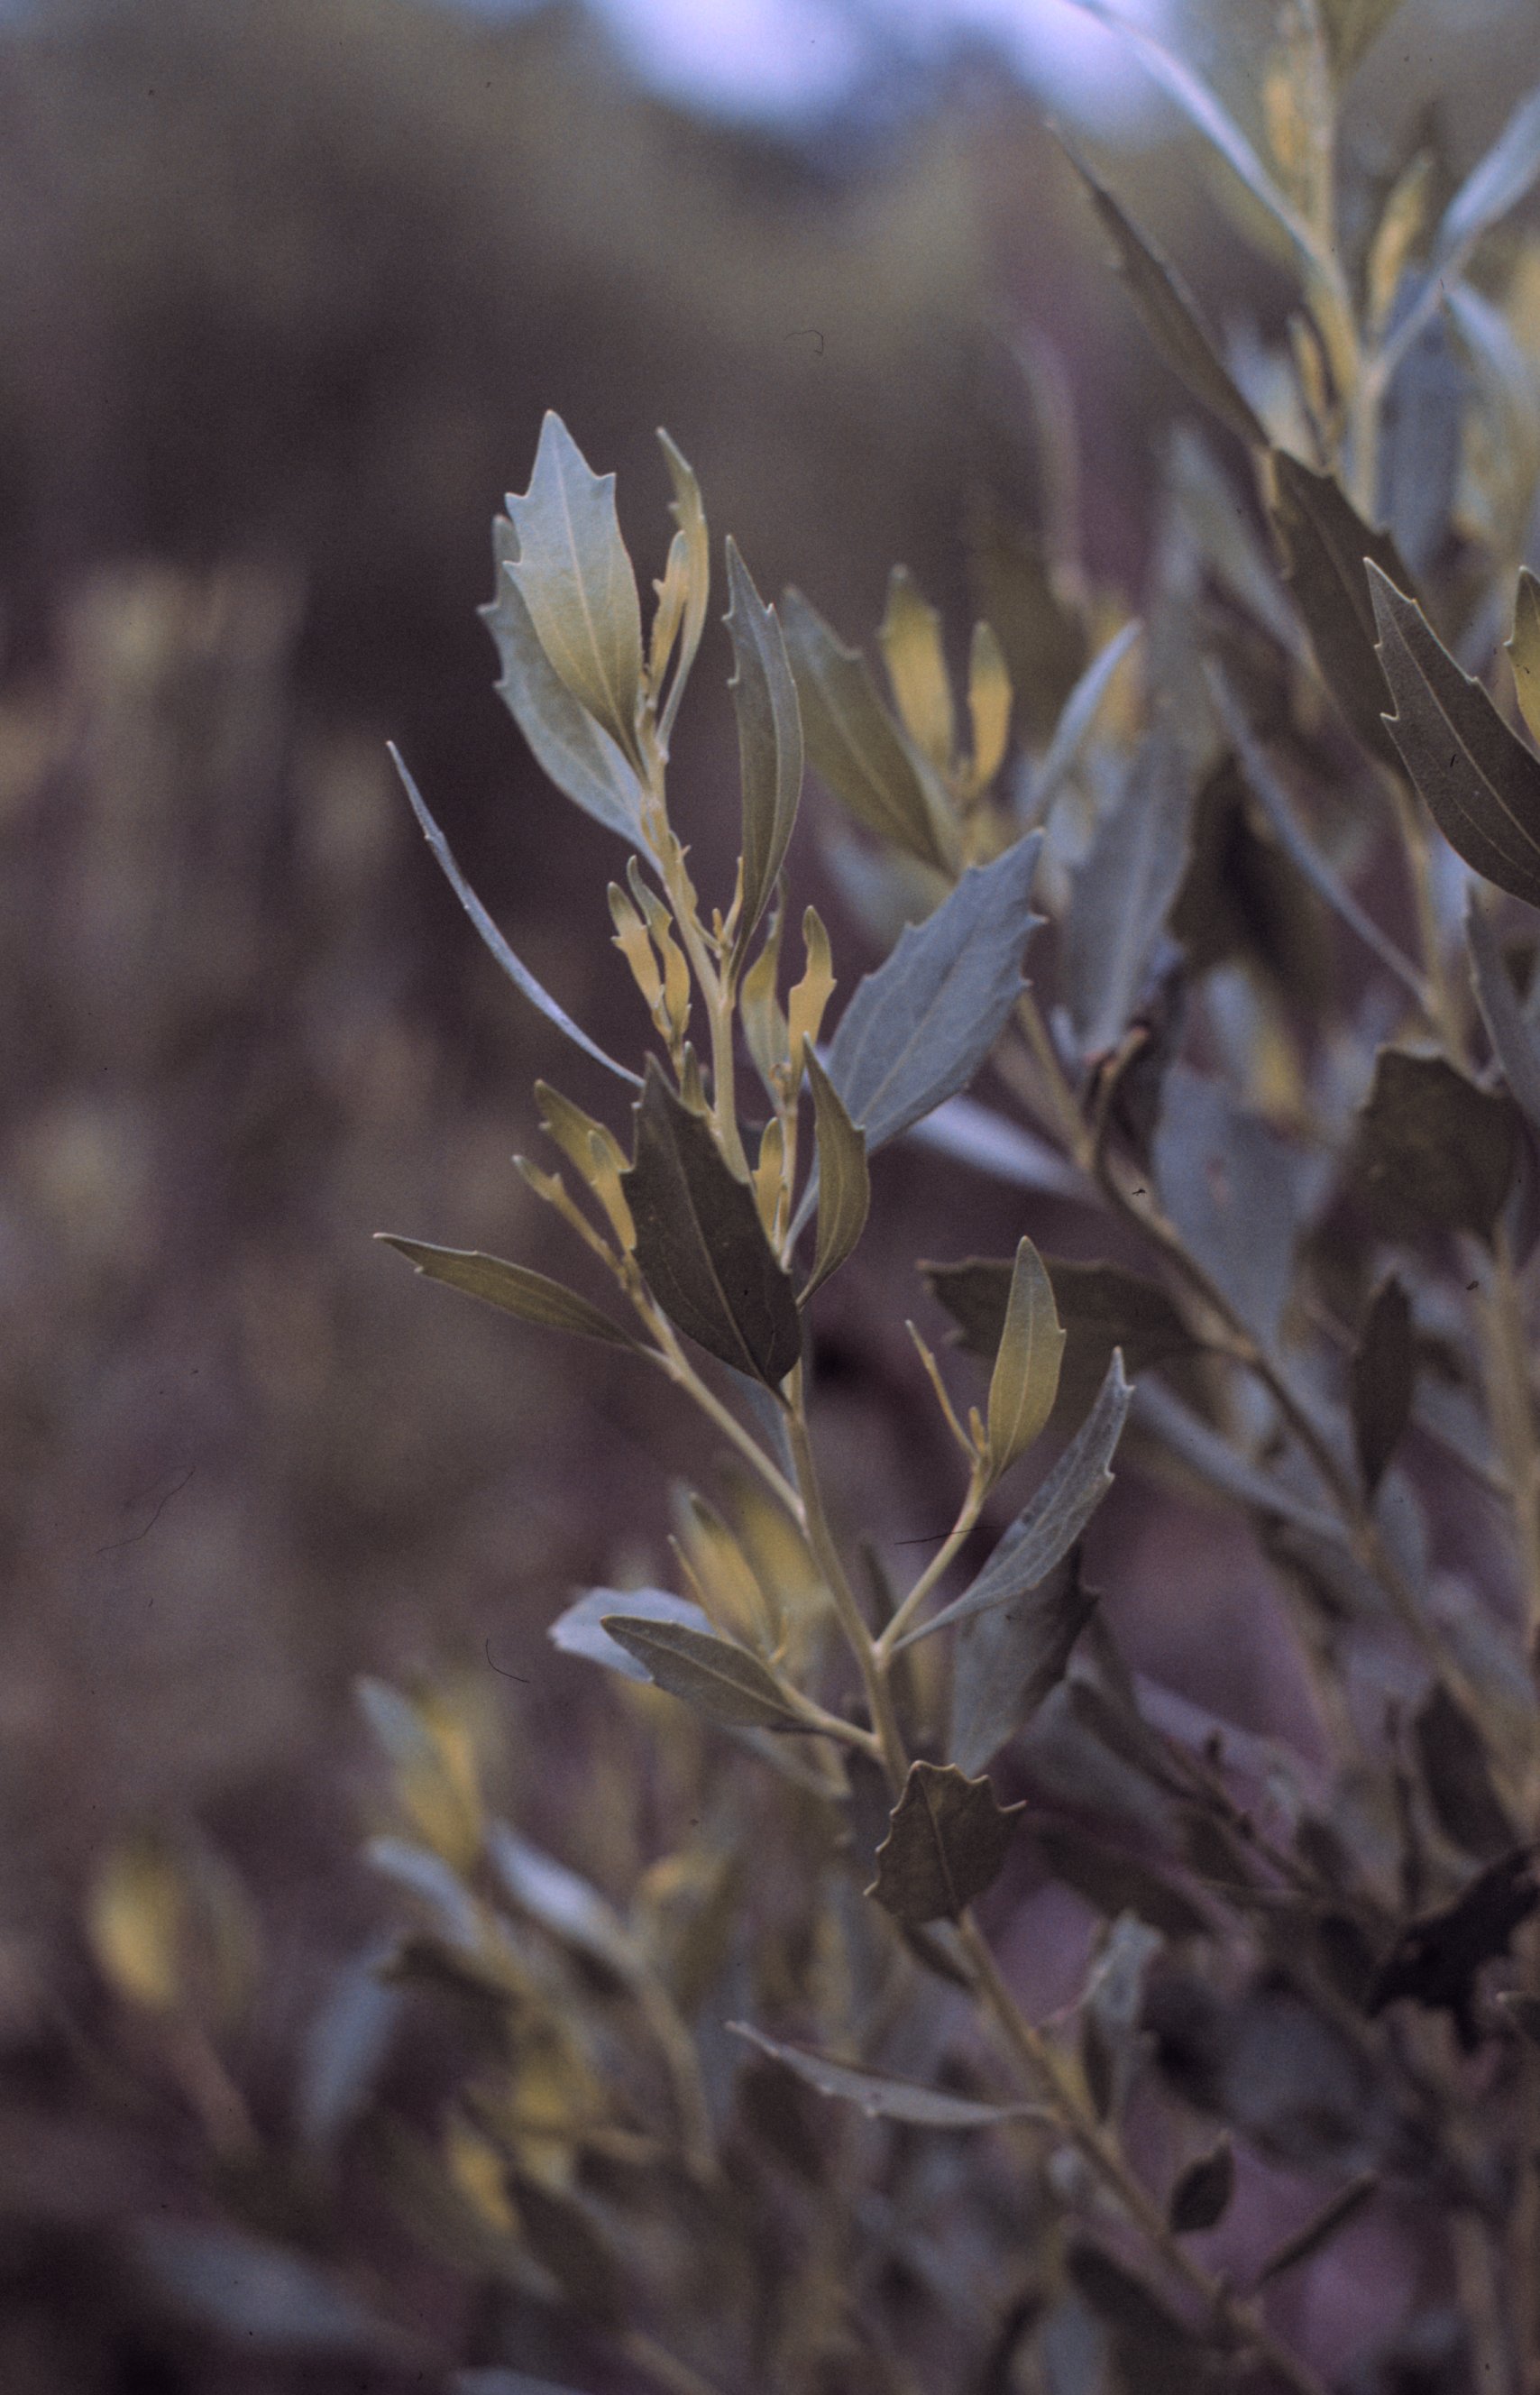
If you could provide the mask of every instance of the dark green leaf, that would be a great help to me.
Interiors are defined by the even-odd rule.
[[[998,1751],[1019,1733],[1063,1675],[1076,1642],[1098,1602],[1098,1594],[1081,1579],[1077,1548],[1035,1590],[968,1621],[958,1637],[954,1662],[949,1758],[967,1774],[983,1771]]]
[[[622,1179],[636,1227],[637,1261],[655,1297],[674,1325],[728,1365],[774,1386],[794,1368],[801,1353],[800,1320],[792,1284],[769,1247],[751,1190],[727,1166],[705,1122],[675,1095],[655,1059],[649,1059],[643,1097],[637,1110],[636,1160]]]
[[[1072,152],[1072,160],[1086,184],[1099,218],[1112,245],[1118,269],[1158,351],[1190,392],[1247,445],[1265,449],[1268,436],[1257,415],[1222,364],[1181,277],[1135,227],[1112,195]]]
[[[956,1919],[971,1901],[992,1885],[1002,1868],[1025,1806],[999,1806],[988,1778],[969,1779],[954,1767],[917,1761],[911,1765],[903,1793],[890,1817],[888,1834],[876,1853],[876,1877],[867,1892],[902,1924],[915,1927],[938,1919]]]
[[[595,1661],[640,1682],[650,1677],[643,1664],[611,1638],[603,1626],[606,1617],[621,1613],[630,1618],[685,1625],[705,1635],[713,1635],[709,1618],[698,1603],[665,1590],[643,1588],[622,1591],[599,1587],[588,1591],[570,1606],[549,1627],[547,1634],[560,1651]]]
[[[1447,840],[1467,862],[1498,887],[1532,905],[1540,905],[1540,761],[1511,733],[1482,687],[1466,675],[1428,627],[1420,608],[1369,560],[1368,569],[1380,637],[1379,654],[1396,710],[1387,724],[1407,772]]]
[[[566,688],[542,646],[517,581],[509,569],[518,553],[518,540],[507,519],[497,518],[493,528],[497,595],[479,612],[494,638],[503,670],[497,687],[543,771],[569,799],[604,826],[638,847],[647,849],[640,814],[641,786],[635,769],[611,735]]]
[[[854,2103],[868,2119],[888,2119],[934,2129],[969,2129],[1040,2115],[1042,2108],[1030,2103],[993,2104],[836,2061],[805,2047],[775,2042],[746,2023],[731,2022],[728,2029],[781,2063],[823,2096]]]
[[[1519,999],[1487,908],[1474,884],[1468,892],[1466,927],[1474,988],[1481,1014],[1508,1091],[1533,1129],[1540,1131],[1540,1038]]]
[[[1465,1230],[1488,1239],[1507,1198],[1517,1160],[1517,1115],[1507,1094],[1482,1091],[1441,1058],[1389,1048],[1379,1051],[1371,1093],[1360,1115],[1359,1157],[1365,1185],[1375,1211],[1392,1236],[1414,1234],[1423,1229]]]
[[[380,1232],[375,1237],[404,1255],[419,1273],[541,1326],[564,1330],[641,1352],[641,1343],[589,1302],[535,1270],[475,1251],[460,1251]]]
[[[603,1616],[602,1628],[613,1641],[644,1664],[655,1684],[687,1701],[720,1727],[806,1730],[807,1725],[788,1702],[774,1676],[751,1652],[725,1639],[683,1624],[617,1612]]]
[[[800,1299],[803,1303],[847,1260],[860,1240],[871,1205],[865,1135],[853,1125],[836,1089],[809,1044],[805,1047],[804,1061],[814,1101],[818,1168],[818,1224],[814,1267]]]
[[[860,652],[845,646],[799,590],[787,589],[783,602],[783,636],[799,701],[809,764],[829,788],[870,831],[927,865],[945,868],[945,799],[932,768],[882,706]]]
[[[1134,762],[1124,794],[1101,824],[1075,879],[1064,936],[1063,987],[1083,1052],[1091,1056],[1112,1050],[1126,1027],[1139,998],[1149,960],[1184,880],[1194,786],[1188,761],[1170,718],[1160,719]]]
[[[968,868],[941,905],[923,924],[906,926],[885,963],[862,980],[845,1010],[828,1051],[827,1073],[852,1119],[863,1129],[869,1155],[965,1087],[981,1066],[1025,984],[1020,968],[1027,941],[1041,921],[1029,904],[1042,838],[1033,833],[986,867]]]
[[[1285,451],[1271,451],[1274,494],[1271,513],[1288,582],[1307,629],[1322,678],[1352,730],[1371,752],[1393,762],[1394,753],[1384,721],[1389,692],[1376,653],[1376,619],[1366,566],[1377,567],[1402,589],[1412,589],[1412,576],[1389,536],[1366,525],[1333,479],[1314,472]]]
[[[1361,1467],[1368,1492],[1374,1494],[1409,1420],[1415,1390],[1416,1359],[1410,1304],[1401,1280],[1392,1273],[1380,1284],[1372,1300],[1349,1371],[1353,1426]]]
[[[1189,2395],[1209,2376],[1210,2356],[1193,2334],[1138,2277],[1099,2247],[1081,2243],[1071,2248],[1067,2265],[1071,2281],[1083,2301],[1111,2333],[1124,2383],[1145,2395]]]
[[[642,668],[640,614],[634,572],[620,534],[615,508],[613,474],[596,477],[559,416],[547,410],[542,428],[529,491],[506,501],[518,551],[506,567],[519,588],[537,636],[553,668],[573,695],[630,757],[637,755],[637,716]]]
[[[1449,2010],[1461,2044],[1469,2052],[1481,2040],[1475,2011],[1476,1979],[1485,1964],[1507,1952],[1514,1933],[1540,1904],[1533,1848],[1520,1848],[1486,1867],[1450,1904],[1409,1923],[1380,1966],[1369,1995],[1368,2009],[1374,2015],[1396,2001],[1409,1997],[1426,2007]]]
[[[1197,1343],[1165,1291],[1155,1282],[1119,1264],[1074,1262],[1048,1255],[1043,1259],[1067,1340],[1063,1376],[1078,1375],[1086,1358],[1094,1357],[1092,1386],[1099,1384],[1114,1346],[1121,1346],[1129,1376],[1177,1356],[1192,1352]],[[963,1345],[974,1354],[992,1358],[998,1349],[1012,1272],[1010,1260],[974,1259],[953,1264],[922,1264],[919,1267],[931,1291],[957,1323]]]
[[[987,1411],[988,1460],[992,1477],[997,1478],[1039,1437],[1054,1408],[1066,1338],[1058,1317],[1049,1277],[1036,1249],[1023,1237],[1012,1264],[1005,1315],[990,1385]]]
[[[1294,1251],[1299,1219],[1298,1164],[1289,1145],[1259,1117],[1238,1106],[1221,1083],[1178,1064],[1165,1076],[1152,1160],[1165,1209],[1190,1249],[1254,1332],[1271,1342],[1292,1283]]]
[[[1199,1907],[1139,1858],[1108,1846],[1071,1823],[1037,1822],[1032,1834],[1046,1857],[1053,1875],[1109,1919],[1131,1911],[1171,1939],[1203,1934],[1210,1925]]]
[[[733,644],[736,668],[730,683],[737,717],[743,803],[743,902],[735,943],[739,956],[745,951],[781,873],[796,814],[803,771],[803,739],[796,689],[776,611],[761,602],[731,535],[725,544],[731,604],[725,622]]]
[[[1364,2170],[1322,2207],[1302,2229],[1274,2250],[1257,2270],[1256,2283],[1259,2288],[1317,2254],[1362,2209],[1377,2191],[1378,2180],[1376,2173]]]
[[[1434,1813],[1443,1833],[1462,1850],[1479,1861],[1488,1861],[1515,1846],[1514,1827],[1495,1793],[1484,1741],[1471,1718],[1441,1685],[1436,1685],[1414,1718],[1413,1730],[1421,1773]]]
[[[1402,0],[1321,0],[1321,11],[1325,27],[1334,73],[1339,84],[1345,82],[1402,5]]]
[[[1257,801],[1278,844],[1297,872],[1396,977],[1419,1005],[1428,1004],[1428,995],[1416,968],[1359,905],[1340,875],[1303,833],[1285,790],[1218,668],[1210,665],[1207,675],[1210,693],[1250,792]]]
[[[395,745],[388,744],[388,751],[425,838],[461,904],[499,966],[531,1003],[583,1052],[618,1078],[639,1088],[639,1078],[610,1057],[564,1011],[520,960],[466,880]]]
[[[1234,2152],[1229,2137],[1224,2135],[1209,2151],[1186,2166],[1178,2177],[1168,2202],[1167,2216],[1170,2227],[1178,2234],[1202,2233],[1218,2225],[1229,2206],[1234,2188]]]
[[[991,1558],[968,1590],[899,1642],[900,1648],[940,1629],[1018,1599],[1041,1583],[1081,1537],[1088,1521],[1113,1484],[1110,1467],[1133,1395],[1119,1351],[1114,1351],[1100,1392],[1086,1420],[1020,1515],[1003,1536]]]
[[[586,2324],[599,2328],[618,2326],[625,2319],[626,2309],[624,2285],[618,2263],[587,2205],[580,2198],[510,2170],[509,2190],[518,2213],[523,2239],[533,2256],[553,2277],[566,2301]]]

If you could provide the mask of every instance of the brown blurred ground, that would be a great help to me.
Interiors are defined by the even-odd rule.
[[[1153,418],[1168,406],[1027,102],[971,68],[902,139],[824,146],[818,161],[692,125],[626,92],[582,21],[559,11],[499,34],[402,0],[155,0],[144,7],[56,8],[0,46],[0,551],[10,644],[0,724],[5,1021],[0,1491],[7,1573],[0,1670],[0,2384],[10,2391],[307,2387],[328,2379],[187,2363],[138,2328],[95,2233],[129,2208],[207,2198],[191,2128],[91,2077],[78,2038],[99,2005],[74,1927],[91,1860],[133,1821],[196,1819],[252,1881],[276,1963],[247,2063],[256,2101],[282,2111],[285,2058],[309,1993],[376,1910],[351,1861],[361,1750],[346,1692],[356,1673],[462,1661],[506,1672],[513,1788],[551,1824],[578,1757],[583,1674],[548,1654],[542,1633],[567,1587],[662,1549],[667,1475],[701,1464],[694,1431],[621,1365],[507,1327],[415,1281],[369,1235],[380,1227],[559,1263],[508,1158],[539,1141],[528,1085],[540,1070],[622,1118],[496,977],[414,837],[382,749],[398,738],[487,902],[566,1005],[628,1053],[638,1034],[606,945],[601,881],[622,860],[536,778],[490,687],[488,521],[553,404],[619,488],[641,575],[661,570],[665,486],[651,428],[666,423],[767,594],[795,577],[849,636],[873,625],[895,558],[967,629],[959,523],[983,486],[1026,523],[1038,506],[1029,426],[999,337],[1024,310],[1057,341],[1087,418],[1090,562],[1108,574],[1137,566]],[[892,1160],[875,1256],[830,1311],[825,1381],[868,1526],[924,1533],[933,1444],[882,1269],[919,1245],[998,1247],[1016,1207],[983,1188],[967,1226],[930,1163]],[[678,808],[706,873],[728,870],[735,804],[725,641],[712,631],[679,746]]]

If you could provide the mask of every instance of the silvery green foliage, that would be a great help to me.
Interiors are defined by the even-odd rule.
[[[1073,553],[994,561],[979,623],[949,628],[901,566],[870,661],[795,589],[769,605],[731,541],[723,556],[744,833],[735,885],[697,892],[668,787],[669,744],[707,615],[712,554],[695,476],[665,436],[675,526],[646,626],[613,494],[555,417],[496,536],[498,686],[555,787],[624,842],[608,916],[642,1006],[627,1062],[600,1052],[507,948],[409,784],[439,860],[512,980],[557,1028],[640,1094],[618,1125],[541,1086],[558,1170],[522,1166],[603,1301],[524,1264],[394,1237],[421,1273],[592,1347],[704,1418],[703,1482],[677,1498],[673,1585],[580,1592],[551,1628],[559,1656],[594,1661],[593,1823],[625,1822],[643,1868],[586,1873],[604,1837],[580,1819],[560,1859],[495,1814],[471,1715],[444,1690],[367,1691],[397,1817],[372,1851],[409,1915],[391,1978],[457,2005],[476,2058],[435,2142],[403,2129],[380,2165],[404,2209],[550,2327],[447,2383],[533,2390],[566,2327],[674,2388],[1051,2384],[1070,2395],[1191,2381],[1322,2391],[1349,2367],[1298,2304],[1286,2337],[1255,2299],[1386,2201],[1427,2284],[1479,2291],[1468,2332],[1495,2385],[1531,2383],[1540,2264],[1496,2196],[1528,2174],[1520,2044],[1534,2032],[1522,1934],[1535,1906],[1540,1555],[1533,1134],[1540,1124],[1540,585],[1521,573],[1540,463],[1524,430],[1537,238],[1515,210],[1540,172],[1540,101],[1522,99],[1485,160],[1354,164],[1349,80],[1395,16],[1394,0],[1278,0],[1235,97],[1106,0],[1076,3],[1125,39],[1236,189],[1241,224],[1297,283],[1288,347],[1220,335],[1106,180],[1080,170],[1132,305],[1216,438],[1174,440],[1142,589],[1088,591]],[[823,1294],[888,1199],[868,1158],[929,1125],[931,1157],[997,1175],[1016,1216],[996,1256],[942,1216],[915,1340],[934,1441],[907,1526],[884,1522],[820,1370]],[[1246,1728],[1133,1671],[1120,1643],[1148,1552],[1193,1553],[1211,1536],[1270,1581],[1316,1704]],[[998,1933],[1045,1879],[1071,1889],[1099,1923],[1074,1999],[1040,2022],[1023,2011]],[[271,2338],[273,2303],[330,2351],[373,2350],[378,2324],[330,2279],[244,2252],[226,2324]],[[790,897],[831,801],[851,820],[840,876],[888,936],[876,959]],[[1439,342],[1441,471],[1407,504],[1406,398]],[[1310,2175],[1320,2200],[1268,2241],[1230,2200],[1273,2170]],[[173,2242],[157,2265],[201,2319],[214,2311],[210,2254]],[[99,1942],[132,1976],[136,1889],[132,1869],[103,1905]],[[1355,2371],[1385,2386],[1437,2325],[1410,2314]],[[1415,581],[1383,517],[1415,528]],[[1233,2235],[1221,2275],[1192,2239]],[[861,1310],[917,1302],[866,1281]],[[1167,2126],[1125,2143],[1132,2103]]]

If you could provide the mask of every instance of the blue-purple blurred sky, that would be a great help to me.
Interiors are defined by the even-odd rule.
[[[642,80],[672,98],[726,114],[784,122],[822,114],[855,89],[885,53],[915,67],[939,64],[962,38],[988,41],[1061,109],[1132,126],[1150,98],[1147,82],[1117,40],[1092,22],[1068,0],[586,0],[591,11],[606,24],[623,58]],[[1125,14],[1153,27],[1172,15],[1171,0],[1120,0]],[[525,11],[541,0],[462,0],[488,16]]]

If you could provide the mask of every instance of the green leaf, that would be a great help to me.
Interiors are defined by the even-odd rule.
[[[1059,1320],[1049,1277],[1033,1244],[1022,1237],[1013,1263],[1004,1321],[991,1381],[987,1409],[988,1468],[992,1483],[1036,1441],[1051,1414],[1058,1389],[1066,1337]]]
[[[970,867],[924,924],[906,926],[887,961],[860,984],[840,1019],[828,1052],[827,1073],[852,1120],[863,1128],[869,1155],[967,1085],[987,1056],[1024,986],[1020,966],[1028,939],[1040,923],[1029,902],[1042,840],[1033,833],[985,867]]]
[[[1419,606],[1369,560],[1368,568],[1380,639],[1379,655],[1397,712],[1387,722],[1402,762],[1441,832],[1465,861],[1496,886],[1533,906],[1540,906],[1540,761],[1510,733],[1484,689],[1463,671],[1429,628]]]
[[[818,1167],[818,1224],[814,1267],[799,1300],[803,1304],[850,1255],[862,1234],[871,1203],[865,1135],[856,1127],[809,1043],[804,1043],[804,1061],[814,1101]]]
[[[1121,1265],[1045,1257],[1056,1308],[1067,1334],[1064,1376],[1081,1368],[1086,1356],[1096,1356],[1094,1381],[1099,1384],[1114,1345],[1123,1347],[1125,1368],[1131,1376],[1175,1356],[1192,1352],[1198,1343],[1166,1294],[1155,1282]],[[1014,1266],[1009,1259],[973,1259],[948,1265],[924,1262],[918,1266],[933,1294],[957,1323],[963,1346],[989,1359],[998,1349]]]
[[[640,1683],[650,1677],[641,1661],[610,1637],[602,1624],[612,1615],[689,1627],[704,1635],[713,1635],[709,1616],[698,1603],[668,1591],[651,1588],[618,1590],[599,1586],[576,1599],[549,1625],[547,1635],[559,1651],[599,1663]]]
[[[707,527],[696,476],[665,430],[660,427],[657,433],[676,495],[669,507],[685,545],[687,587],[680,650],[660,725],[660,734],[665,752],[673,723],[702,636],[709,600],[710,561]]]
[[[1424,1783],[1441,1829],[1464,1852],[1481,1861],[1489,1861],[1515,1846],[1515,1829],[1494,1790],[1485,1741],[1471,1718],[1441,1684],[1434,1687],[1414,1718],[1413,1732]]]
[[[1085,183],[1099,220],[1111,241],[1119,271],[1157,350],[1189,391],[1246,445],[1264,450],[1268,444],[1267,430],[1222,363],[1199,314],[1197,305],[1179,274],[1139,232],[1112,193],[1071,151],[1071,160]]]
[[[720,1637],[678,1623],[618,1612],[603,1616],[602,1628],[614,1642],[645,1665],[654,1684],[689,1703],[714,1723],[723,1727],[806,1731],[808,1725],[788,1702],[773,1674],[750,1651]]]
[[[1200,2233],[1217,2227],[1228,2210],[1234,2189],[1234,2163],[1232,2147],[1227,2134],[1208,2151],[1186,2166],[1178,2176],[1168,2201],[1167,2216],[1170,2228],[1178,2235]]]
[[[1477,242],[1529,192],[1540,173],[1540,92],[1537,88],[1518,104],[1498,138],[1456,190],[1446,208],[1439,229],[1432,273],[1447,283],[1456,274]]]
[[[836,2061],[810,2049],[772,2040],[746,2023],[729,2022],[728,2029],[782,2064],[824,2097],[853,2103],[869,2119],[887,2119],[941,2130],[985,2127],[1014,2120],[1042,2116],[1043,2107],[1031,2103],[994,2104]]]
[[[1141,636],[1143,628],[1138,618],[1128,621],[1086,667],[1066,697],[1047,749],[1035,770],[1022,811],[1024,819],[1034,824],[1041,821],[1079,760],[1115,673]]]
[[[1389,692],[1376,651],[1376,615],[1371,593],[1372,567],[1376,567],[1402,589],[1413,589],[1412,577],[1390,536],[1367,526],[1333,479],[1314,472],[1288,452],[1270,451],[1273,494],[1270,513],[1288,584],[1307,629],[1322,678],[1348,723],[1366,748],[1390,762],[1395,759],[1383,719]]]
[[[1402,5],[1402,0],[1318,0],[1326,33],[1333,72],[1339,85],[1344,84]]]
[[[800,1321],[793,1288],[765,1237],[753,1194],[729,1169],[704,1119],[691,1112],[670,1088],[655,1059],[649,1057],[644,1092],[637,1110],[636,1160],[622,1179],[636,1227],[638,1263],[657,1300],[675,1326],[731,1367],[776,1386],[801,1357]]]
[[[1015,1738],[1062,1678],[1076,1642],[1099,1602],[1097,1593],[1085,1584],[1078,1567],[1077,1548],[1037,1588],[966,1623],[954,1649],[948,1756],[961,1770],[972,1774],[985,1769],[1000,1748]]]
[[[1424,1230],[1467,1230],[1489,1241],[1512,1181],[1518,1148],[1517,1113],[1507,1094],[1484,1092],[1439,1057],[1386,1047],[1378,1052],[1372,1092],[1360,1114],[1359,1162],[1371,1202],[1391,1235],[1415,1235]]]
[[[497,688],[543,771],[569,799],[606,827],[651,854],[641,826],[641,787],[637,773],[609,732],[572,695],[547,658],[511,567],[518,553],[517,538],[507,519],[497,518],[493,528],[497,595],[478,612],[490,629],[503,668]]]
[[[587,2328],[615,2329],[624,2322],[628,2309],[622,2271],[609,2241],[587,2203],[576,2195],[510,2168],[508,2178],[523,2240],[535,2258],[555,2279],[567,2304]]]
[[[782,623],[799,702],[808,758],[812,769],[857,819],[883,840],[928,866],[946,868],[946,801],[932,768],[883,708],[860,652],[845,646],[799,590],[784,593]]]
[[[1540,584],[1526,566],[1520,570],[1516,595],[1513,634],[1506,645],[1511,666],[1520,706],[1532,737],[1540,740]]]
[[[926,602],[905,566],[895,565],[890,573],[884,618],[877,634],[896,707],[908,736],[942,775],[951,769],[955,740],[954,708],[938,612]]]
[[[535,1270],[476,1251],[461,1251],[380,1232],[375,1237],[403,1254],[419,1273],[505,1310],[528,1322],[585,1336],[639,1352],[647,1352],[637,1338],[589,1302]]]
[[[1102,2122],[1115,2121],[1125,2108],[1147,2049],[1139,2032],[1149,1965],[1164,1946],[1161,1935],[1132,1912],[1114,1920],[1100,1945],[1081,2010],[1081,2058],[1096,2113]]]
[[[724,620],[733,644],[736,669],[729,685],[734,701],[739,740],[743,813],[743,901],[734,948],[743,956],[777,883],[796,816],[803,770],[803,740],[796,694],[776,611],[761,602],[731,535],[725,548],[731,605]]]
[[[1481,1017],[1507,1088],[1533,1128],[1540,1131],[1540,1039],[1521,1004],[1502,954],[1490,915],[1476,885],[1468,892],[1466,928],[1473,984]]]
[[[1041,1583],[1075,1544],[1113,1482],[1110,1467],[1133,1396],[1119,1351],[1114,1351],[1099,1395],[1077,1434],[1019,1516],[1002,1537],[988,1563],[965,1593],[899,1642],[897,1651],[940,1629],[1014,1601]]]
[[[1300,1159],[1262,1118],[1238,1105],[1219,1081],[1178,1064],[1166,1075],[1151,1157],[1165,1209],[1194,1254],[1253,1330],[1271,1342],[1290,1291],[1300,1211]]]
[[[1287,791],[1272,768],[1218,668],[1209,660],[1204,670],[1210,695],[1224,729],[1232,745],[1246,787],[1258,804],[1281,849],[1307,883],[1344,921],[1421,1006],[1429,1002],[1420,974],[1405,955],[1360,906],[1340,875],[1307,837],[1295,814]]]
[[[513,952],[464,877],[394,743],[387,747],[423,834],[461,904],[498,964],[525,998],[578,1048],[618,1078],[639,1088],[639,1078],[612,1059],[573,1021]]]
[[[1409,1299],[1399,1278],[1392,1273],[1383,1280],[1372,1299],[1349,1369],[1349,1388],[1354,1436],[1365,1487],[1373,1496],[1410,1420],[1415,1381],[1416,1358]]]
[[[632,759],[638,758],[637,721],[642,670],[640,613],[634,572],[618,527],[614,475],[595,476],[559,417],[548,410],[544,418],[529,492],[506,500],[519,552],[507,564],[549,663],[571,694]]]
[[[1119,2382],[1143,2395],[1181,2395],[1206,2383],[1211,2351],[1131,2270],[1098,2247],[1082,2242],[1072,2246],[1066,2265],[1075,2293],[1109,2331],[1117,2359]]]
[[[1211,89],[1166,46],[1128,20],[1106,0],[1072,0],[1072,4],[1121,35],[1165,93],[1228,165],[1299,251],[1308,265],[1316,264],[1316,246],[1310,229],[1269,172],[1256,150]]]
[[[969,1779],[954,1767],[916,1761],[911,1765],[903,1793],[890,1816],[888,1833],[876,1853],[876,1878],[866,1892],[905,1926],[916,1926],[940,1919],[954,1919],[999,1876],[1025,1804],[1001,1808],[987,1778]]]
[[[1187,758],[1170,717],[1163,713],[1139,752],[1122,796],[1099,826],[1085,861],[1075,874],[1064,938],[1063,990],[1084,1054],[1102,1054],[1116,1046],[1138,1002],[1147,964],[1183,882],[1188,858],[1194,787]]]
[[[998,637],[988,622],[975,624],[970,643],[967,696],[971,738],[971,755],[967,786],[971,792],[984,791],[993,781],[1007,755],[1014,691]]]

